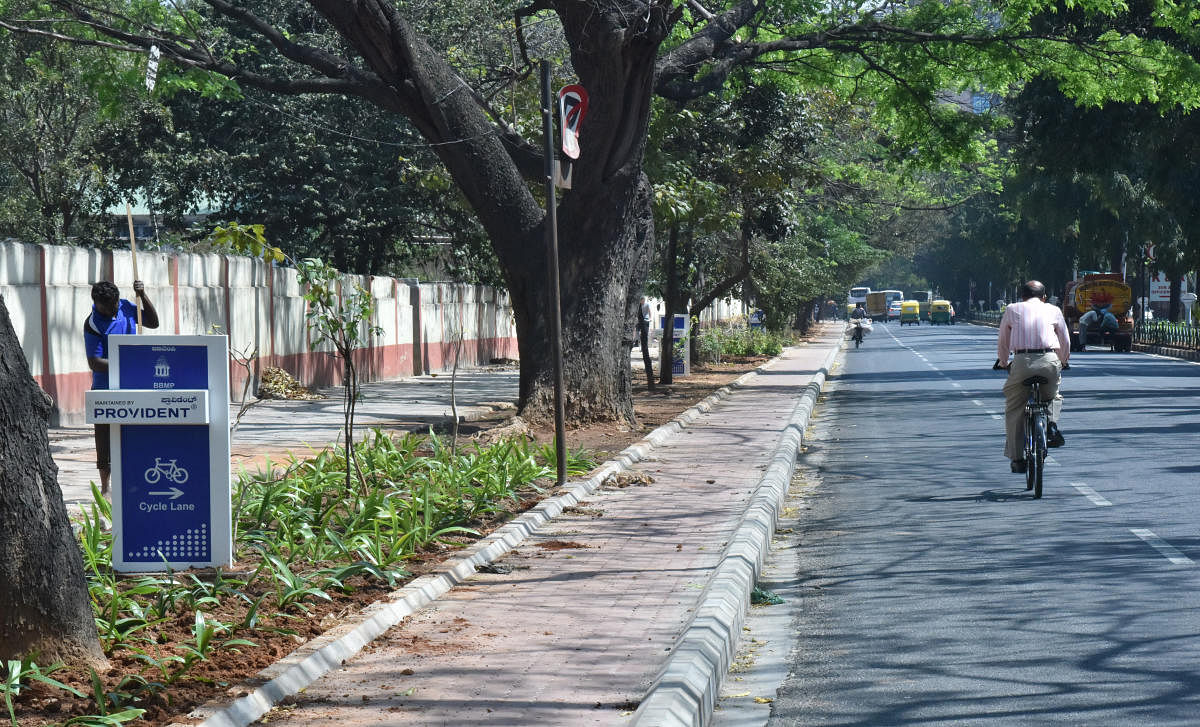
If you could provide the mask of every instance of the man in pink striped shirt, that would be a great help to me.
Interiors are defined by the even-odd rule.
[[[1048,446],[1063,446],[1063,438],[1057,427],[1062,401],[1059,391],[1062,368],[1068,364],[1070,345],[1068,328],[1060,309],[1045,302],[1046,294],[1045,285],[1032,279],[1021,287],[1022,302],[1007,305],[1000,324],[997,347],[997,357],[1000,364],[1008,369],[1009,374],[1003,389],[1006,401],[1006,427],[1005,456],[1010,459],[1012,472],[1024,472],[1024,405],[1028,398],[1028,389],[1022,382],[1032,376],[1043,376],[1049,383],[1042,388],[1042,396],[1051,398]]]

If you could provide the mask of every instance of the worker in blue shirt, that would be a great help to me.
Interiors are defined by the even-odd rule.
[[[92,286],[93,309],[84,321],[84,339],[88,365],[92,372],[92,389],[108,389],[109,353],[109,336],[115,334],[137,334],[137,305],[122,298],[116,285],[107,281],[101,281]],[[110,486],[111,464],[111,443],[109,425],[97,424],[95,430],[97,464],[100,474],[102,494],[107,494]],[[159,326],[159,319],[155,309],[145,292],[143,282],[137,279],[134,283],[135,296],[141,301],[143,327],[154,329]]]

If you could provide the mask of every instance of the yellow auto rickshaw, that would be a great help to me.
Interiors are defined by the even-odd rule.
[[[931,302],[930,311],[930,320],[931,324],[952,324],[953,322],[951,302],[945,300],[935,300]]]
[[[920,321],[920,302],[913,300],[901,301],[900,321],[901,325],[908,323],[919,325]]]

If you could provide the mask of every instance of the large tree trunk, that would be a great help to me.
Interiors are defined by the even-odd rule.
[[[79,546],[74,538],[57,479],[57,468],[51,457],[47,429],[51,403],[47,395],[35,384],[12,326],[4,300],[0,296],[0,429],[5,433],[0,439],[0,585],[0,660],[37,652],[40,665],[59,660],[74,664],[102,665],[106,663],[97,635],[85,580]]]
[[[572,49],[572,63],[590,97],[589,111],[580,129],[581,155],[574,165],[572,190],[566,193],[558,210],[566,415],[572,421],[633,418],[630,355],[633,340],[633,313],[644,284],[646,253],[653,239],[650,187],[642,171],[657,49],[678,16],[669,3],[656,3],[649,12],[632,17],[617,7],[601,10],[590,4],[566,1],[549,3],[558,14]],[[552,414],[554,377],[548,331],[544,209],[529,187],[540,188],[542,163],[536,151],[497,134],[493,123],[453,69],[409,25],[396,8],[385,0],[310,0],[358,52],[382,83],[367,85],[364,96],[383,107],[404,114],[431,144],[490,237],[508,285],[516,323],[521,364],[519,408],[524,416],[541,420]]]
[[[634,315],[646,275],[644,262],[653,238],[648,181],[638,172],[634,179],[621,174],[604,187],[602,203],[590,194],[586,205],[577,204],[581,196],[568,196],[558,210],[562,301],[565,403],[566,417],[575,422],[633,418],[632,405],[630,354],[635,338]],[[519,405],[524,417],[543,418],[553,412],[553,370],[548,337],[548,288],[546,278],[543,232],[520,258],[504,261],[517,325],[520,350],[520,382]]]

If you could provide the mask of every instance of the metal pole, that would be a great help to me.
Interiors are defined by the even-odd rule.
[[[561,319],[560,276],[558,256],[556,208],[556,196],[554,180],[555,160],[553,125],[553,99],[551,91],[551,69],[548,61],[542,60],[540,64],[541,82],[541,95],[544,137],[544,168],[547,204],[546,228],[547,264],[550,309],[548,313],[555,382],[554,394],[557,472],[557,484],[562,485],[566,480],[566,453],[563,390],[564,389]]]
[[[1141,337],[1144,342],[1148,333],[1147,314],[1149,310],[1148,279],[1148,266],[1149,260],[1144,245],[1142,249],[1143,271],[1142,279],[1143,285],[1143,297],[1141,307]]]

